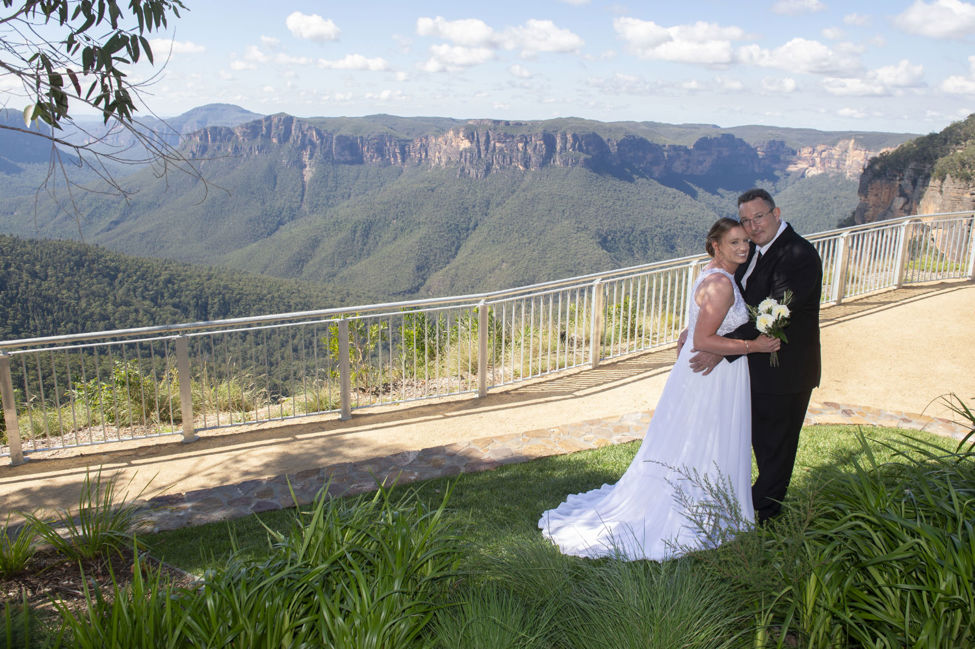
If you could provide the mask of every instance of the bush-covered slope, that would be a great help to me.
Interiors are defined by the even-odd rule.
[[[368,297],[328,286],[196,266],[170,261],[134,258],[76,242],[24,240],[0,235],[0,340],[196,321],[325,308],[368,302]]]

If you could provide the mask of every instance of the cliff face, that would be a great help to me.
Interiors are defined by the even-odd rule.
[[[427,165],[458,169],[458,175],[478,178],[502,169],[530,170],[545,167],[583,167],[602,173],[659,179],[680,178],[712,179],[733,177],[768,178],[784,173],[808,175],[841,173],[854,178],[872,153],[859,147],[854,140],[846,140],[835,146],[822,145],[794,150],[776,139],[755,147],[730,134],[701,138],[691,146],[658,144],[638,135],[624,135],[618,138],[605,137],[593,132],[531,130],[531,124],[476,120],[441,133],[406,139],[387,134],[363,135],[332,134],[293,116],[274,115],[233,128],[211,127],[187,136],[183,146],[192,158],[259,155],[282,145],[293,151],[283,163],[303,165],[306,180],[318,163],[398,165]]]
[[[905,170],[893,173],[878,171],[871,166],[863,173],[858,190],[860,201],[854,213],[854,221],[859,224],[919,214],[932,214],[975,210],[975,183],[947,175],[942,180],[933,177],[930,165],[918,162],[910,164]]]
[[[975,186],[969,181],[960,180],[948,175],[942,180],[934,180],[929,183],[922,196],[918,208],[918,214],[931,214],[975,210]]]
[[[910,164],[905,169],[897,171],[884,170],[877,165],[868,166],[861,176],[858,191],[860,201],[854,213],[854,222],[860,224],[901,217],[919,213],[919,205],[931,179],[931,169],[922,164]]]
[[[855,223],[864,223],[911,215],[975,210],[975,113],[966,119],[952,124],[940,132],[920,137],[905,143],[888,153],[870,160],[861,177],[858,191],[860,202],[854,213]]]
[[[799,173],[805,176],[812,176],[826,173],[843,174],[847,179],[855,180],[859,178],[873,153],[858,146],[854,138],[839,141],[836,145],[821,145],[809,147],[803,147],[798,150],[787,168],[789,172]]]

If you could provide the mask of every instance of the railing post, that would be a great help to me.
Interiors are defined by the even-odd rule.
[[[184,335],[179,335],[175,341],[175,347],[177,366],[177,378],[179,385],[183,438],[184,443],[195,441],[197,437],[195,431],[192,395],[192,384],[188,344],[188,338]]]
[[[895,279],[894,288],[900,288],[904,285],[904,280],[909,262],[909,256],[907,252],[909,241],[907,230],[913,224],[913,220],[908,220],[901,224],[899,231],[899,236],[898,249],[895,264]]]
[[[843,300],[845,291],[847,274],[847,269],[849,262],[849,250],[848,241],[849,233],[845,232],[839,237],[834,255],[832,292],[833,302],[838,306]]]
[[[975,280],[975,214],[973,214],[971,222],[970,230],[969,251],[969,255],[967,271],[967,275],[971,280]]]
[[[350,358],[349,325],[348,319],[342,317],[338,324],[339,367],[340,381],[340,420],[348,420],[351,416],[351,373]]]
[[[483,299],[477,306],[478,314],[478,398],[483,397],[487,394],[488,340],[488,307]]]
[[[695,270],[698,265],[698,261],[692,261],[686,267],[685,271],[686,275],[685,280],[686,280],[685,301],[681,306],[677,314],[678,321],[680,324],[678,331],[682,330],[689,324],[685,321],[691,301],[694,299],[693,286],[696,275]]]
[[[603,288],[601,279],[596,279],[592,284],[591,315],[590,321],[591,325],[590,334],[591,368],[596,369],[600,363],[601,349],[601,343],[603,335],[603,308],[604,304],[603,295]]]
[[[0,356],[0,394],[2,394],[2,404],[8,444],[10,451],[10,464],[14,466],[24,463],[16,407],[16,401],[14,393],[10,369],[10,355],[3,352]]]

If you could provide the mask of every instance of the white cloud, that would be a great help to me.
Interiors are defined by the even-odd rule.
[[[230,65],[231,69],[236,70],[252,70],[257,69],[258,65],[263,65],[271,63],[287,66],[298,66],[311,64],[312,60],[306,57],[293,56],[283,52],[278,52],[272,55],[265,52],[256,45],[250,45],[245,48],[243,56],[239,59],[232,61]],[[267,42],[262,37],[262,42]]]
[[[922,85],[923,73],[923,65],[911,65],[908,60],[903,59],[898,64],[879,68],[872,73],[878,81],[888,87],[899,88],[903,88],[918,87]]]
[[[825,90],[830,94],[838,96],[883,96],[888,94],[887,88],[881,83],[875,80],[859,78],[840,78],[828,77],[822,81]]]
[[[952,94],[966,94],[975,95],[975,56],[969,56],[968,59],[970,67],[970,71],[968,77],[955,75],[946,78],[941,84],[941,88],[944,92]]]
[[[307,65],[311,63],[311,59],[304,57],[298,57],[289,55],[282,53],[277,53],[274,58],[275,63],[288,66],[301,65]]]
[[[482,47],[468,47],[439,44],[430,47],[431,56],[425,63],[421,64],[421,69],[428,72],[456,71],[492,60],[495,56],[493,49]]]
[[[792,72],[801,72],[819,74],[829,74],[850,73],[859,68],[859,64],[855,58],[837,53],[822,43],[801,38],[795,38],[775,50],[765,50],[756,45],[751,45],[740,48],[738,53],[740,61],[764,67],[777,68]]]
[[[400,82],[404,82],[409,80],[410,76],[407,72],[403,71],[397,71],[395,74],[395,79]]]
[[[828,93],[838,96],[886,96],[900,94],[906,89],[923,87],[923,65],[912,65],[908,60],[901,60],[898,64],[879,68],[868,72],[863,77],[828,77],[823,82],[823,87]]]
[[[766,78],[762,80],[762,87],[766,92],[778,94],[788,94],[796,91],[798,86],[795,80],[786,76],[785,78]]]
[[[256,46],[250,45],[245,49],[244,58],[247,61],[254,63],[265,63],[269,61],[269,57],[265,54]]]
[[[845,24],[853,26],[867,26],[870,22],[870,17],[867,15],[855,13],[844,15],[843,21]]]
[[[772,5],[772,11],[779,14],[792,15],[822,11],[826,9],[826,5],[818,0],[779,0]]]
[[[439,16],[435,18],[422,17],[417,20],[416,30],[418,35],[444,39],[457,46],[479,49],[496,49],[500,47],[521,50],[522,55],[529,56],[543,52],[577,52],[585,43],[580,37],[569,30],[557,27],[552,21],[531,19],[520,26],[507,28],[503,33],[499,33],[483,21],[478,19],[462,19],[451,22]]]
[[[716,77],[716,81],[721,89],[727,91],[733,91],[735,92],[744,90],[744,83],[739,80],[734,78],[722,77]]]
[[[261,44],[267,47],[272,49],[276,48],[280,46],[280,40],[276,38],[262,35],[260,38]]]
[[[841,28],[833,27],[823,28],[822,33],[823,37],[829,40],[839,40],[844,38],[844,32]]]
[[[531,72],[520,64],[514,64],[509,67],[508,70],[512,75],[524,79],[531,78],[532,76]]]
[[[422,17],[417,20],[416,30],[418,35],[445,39],[457,45],[469,47],[488,47],[497,45],[499,38],[492,28],[479,19],[464,19],[452,21],[448,21],[438,15],[436,18]]]
[[[320,59],[316,62],[319,67],[327,69],[348,70],[371,71],[381,71],[389,69],[389,65],[385,59],[379,57],[375,58],[368,58],[359,54],[349,54],[341,59],[335,60],[330,60]]]
[[[975,95],[975,78],[971,77],[951,76],[944,80],[941,85],[941,89],[947,93],[952,94]]]
[[[905,32],[939,39],[948,38],[953,39],[962,38],[975,34],[975,5],[961,0],[935,0],[929,4],[922,0],[916,0],[908,9],[894,18],[894,23]]]
[[[847,107],[841,109],[837,111],[837,114],[842,117],[861,119],[868,117],[867,113],[859,109]]]
[[[309,15],[296,11],[287,16],[286,25],[294,36],[301,39],[321,42],[335,40],[340,36],[340,30],[331,19],[326,19],[316,14]]]
[[[519,49],[523,55],[529,56],[536,53],[545,52],[556,52],[561,53],[576,52],[580,50],[584,44],[583,39],[569,30],[557,27],[551,20],[542,20],[530,19],[522,26],[506,29],[504,35],[505,47],[509,49]]]
[[[204,46],[188,41],[179,41],[164,39],[149,39],[150,48],[152,48],[154,59],[169,53],[176,54],[196,54],[203,53],[207,50]]]
[[[734,61],[732,41],[744,38],[744,32],[738,27],[723,27],[714,23],[698,22],[691,25],[680,25],[669,27],[659,26],[655,22],[626,17],[614,19],[614,27],[618,35],[627,43],[628,49],[641,58],[690,63],[709,64],[728,64]]]
[[[406,99],[408,97],[400,90],[385,89],[377,93],[369,92],[364,95],[366,99],[384,102],[395,101]]]

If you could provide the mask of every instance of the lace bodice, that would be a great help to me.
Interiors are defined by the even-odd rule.
[[[702,281],[707,277],[715,273],[719,273],[729,278],[732,283],[734,294],[734,302],[717,330],[717,335],[724,335],[736,329],[749,320],[749,312],[732,275],[726,271],[716,268],[703,270],[695,282],[691,294],[695,295]],[[691,298],[688,313],[688,340],[693,339],[694,331],[700,308],[695,299]]]

